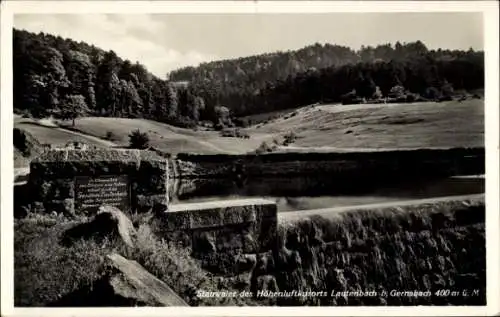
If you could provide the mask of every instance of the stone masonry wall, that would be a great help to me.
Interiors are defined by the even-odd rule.
[[[174,161],[176,172],[175,177],[184,178],[200,178],[233,177],[237,175],[245,177],[259,177],[313,175],[333,175],[346,178],[361,177],[367,178],[376,177],[402,177],[430,175],[452,175],[483,174],[485,170],[485,148],[453,148],[451,149],[425,149],[378,151],[374,152],[324,153],[268,153],[260,155],[212,155],[178,154]]]
[[[150,224],[155,234],[161,238],[179,243],[183,246],[191,249],[194,257],[200,260],[204,268],[218,274],[233,274],[242,270],[242,266],[251,265],[256,255],[272,250],[275,240],[277,229],[277,207],[275,203],[261,199],[246,199],[244,200],[222,201],[172,205],[168,212],[161,212],[155,215]]]
[[[158,201],[160,197],[164,197],[166,186],[166,159],[153,152],[138,150],[98,149],[94,150],[53,150],[46,152],[31,162],[30,173],[27,189],[29,196],[25,198],[32,212],[53,212],[72,215],[81,211],[75,209],[75,176],[87,176],[91,177],[111,175],[126,175],[130,183],[130,210],[123,210],[127,212],[141,211],[152,207],[153,202]]]

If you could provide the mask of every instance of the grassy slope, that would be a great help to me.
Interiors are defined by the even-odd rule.
[[[128,134],[133,130],[138,129],[149,134],[152,146],[175,153],[184,152],[191,152],[207,154],[224,153],[238,154],[254,150],[264,141],[270,143],[274,139],[282,140],[281,136],[293,130],[300,138],[287,149],[294,151],[313,148],[330,150],[357,149],[444,147],[484,146],[484,104],[483,100],[468,100],[461,103],[456,102],[377,105],[352,105],[348,106],[332,105],[310,106],[298,109],[292,112],[282,113],[281,117],[246,129],[252,138],[246,139],[220,137],[217,131],[196,131],[180,128],[149,120],[139,119],[90,117],[77,120],[76,129],[84,134],[104,138],[109,130],[115,137],[114,142],[123,146],[128,145]],[[16,122],[14,126],[28,130],[43,143],[64,144],[71,140],[81,141],[103,146],[94,140],[67,132],[24,122]]]
[[[287,131],[293,128],[300,138],[292,145],[300,147],[325,147],[352,148],[402,148],[484,146],[484,100],[468,100],[461,103],[455,101],[439,103],[426,103],[383,105],[356,105],[348,106],[326,105],[299,109],[296,115],[287,119],[283,118],[252,128],[251,131],[271,133]]]
[[[103,138],[109,130],[116,137],[115,142],[121,145],[128,145],[128,136],[131,131],[138,129],[149,134],[150,140],[150,144],[155,147],[176,153],[183,152],[190,152],[211,154],[220,153],[244,153],[257,147],[264,139],[268,139],[270,135],[257,133],[250,139],[228,138],[220,137],[218,132],[212,131],[196,131],[175,127],[165,124],[149,120],[139,119],[113,118],[91,117],[77,120],[76,129],[87,134],[97,136]]]
[[[14,127],[19,128],[25,130],[29,132],[37,138],[40,143],[45,144],[64,145],[71,141],[84,142],[91,145],[101,146],[102,144],[99,142],[93,142],[93,140],[86,137],[77,135],[51,127],[47,127],[28,122],[22,122],[20,123],[16,123]]]

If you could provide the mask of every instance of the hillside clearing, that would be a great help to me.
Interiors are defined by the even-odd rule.
[[[480,100],[468,100],[463,102],[454,101],[438,103],[431,102],[408,104],[352,105],[348,106],[334,105],[324,105],[298,109],[293,116],[284,117],[253,127],[248,131],[254,131],[270,133],[278,133],[292,130],[300,137],[293,145],[299,147],[363,148],[368,149],[391,148],[416,148],[477,147],[484,146],[484,102]]]
[[[296,141],[287,147],[279,146],[277,151],[336,151],[429,148],[474,147],[484,146],[484,102],[480,100],[468,100],[460,103],[455,101],[438,103],[355,105],[323,105],[307,106],[285,114],[264,124],[260,124],[244,129],[250,135],[250,139],[227,137],[221,137],[217,131],[197,131],[176,127],[151,120],[101,117],[89,117],[78,119],[72,132],[66,129],[43,126],[25,121],[16,122],[15,127],[24,129],[36,136],[41,143],[64,145],[70,141],[86,142],[91,145],[108,147],[114,145],[127,146],[130,132],[137,129],[148,134],[151,146],[173,153],[189,152],[203,154],[243,154],[254,150],[263,142],[270,144],[275,140],[282,143],[282,136],[294,130],[298,137]],[[104,140],[110,132],[112,136],[112,140]]]
[[[83,142],[92,145],[102,147],[107,147],[112,146],[112,143],[96,138],[89,136],[83,135],[80,133],[75,133],[72,131],[67,130],[56,127],[52,127],[41,125],[31,122],[19,122],[21,123],[16,123],[14,127],[24,130],[30,133],[35,136],[38,141],[43,144],[50,144],[59,146],[63,146],[72,141],[79,142]]]
[[[88,117],[77,120],[75,129],[83,133],[101,138],[105,138],[107,133],[111,132],[114,137],[113,141],[122,146],[127,146],[129,141],[128,136],[130,132],[137,129],[148,134],[150,141],[150,145],[159,149],[174,153],[187,152],[206,154],[226,153],[231,154],[241,154],[257,148],[261,142],[273,137],[266,133],[254,133],[251,139],[231,138],[220,137],[219,132],[213,131],[197,131],[181,128],[158,122],[144,119],[111,118],[103,117]]]

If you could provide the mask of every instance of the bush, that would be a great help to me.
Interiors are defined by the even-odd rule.
[[[215,124],[214,129],[217,131],[221,131],[225,129],[225,128],[224,124],[220,123],[216,123],[218,124]]]
[[[233,137],[237,136],[235,134],[235,130],[231,129],[224,129],[220,131],[220,136],[225,137]]]
[[[262,142],[260,146],[255,150],[255,154],[262,154],[272,152],[277,149],[277,145],[269,146],[266,142]]]
[[[138,129],[133,131],[129,135],[129,147],[133,149],[146,149],[149,145],[149,137],[147,133],[143,133]]]
[[[240,127],[245,128],[249,125],[248,119],[236,118],[233,121],[236,127]]]
[[[286,146],[295,142],[297,138],[297,135],[292,131],[290,132],[284,136],[284,138],[283,145]]]
[[[175,121],[174,125],[182,128],[193,129],[197,126],[197,122],[187,117],[181,117]]]
[[[112,131],[107,131],[106,134],[105,138],[106,140],[110,140],[111,141],[116,139],[116,137]]]
[[[248,133],[244,132],[243,132],[239,129],[225,129],[220,132],[220,136],[225,137],[233,137],[249,139],[250,137]]]

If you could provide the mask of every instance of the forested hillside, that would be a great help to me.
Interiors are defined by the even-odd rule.
[[[112,51],[107,52],[85,43],[41,33],[35,34],[14,29],[13,39],[14,91],[14,110],[23,113],[28,113],[38,118],[50,115],[67,119],[72,119],[79,116],[93,115],[119,117],[143,117],[178,125],[192,125],[194,120],[198,119],[200,111],[204,108],[203,100],[194,96],[185,88],[178,88],[171,83],[153,76],[143,65],[122,59]]]
[[[412,101],[418,98],[435,100],[456,90],[472,90],[484,87],[484,53],[473,51],[428,50],[422,42],[402,44],[398,42],[394,45],[388,44],[375,47],[363,47],[358,51],[339,46],[317,44],[298,50],[202,64],[198,67],[187,67],[168,74],[171,80],[190,81],[195,93],[203,97],[207,105],[222,105],[227,107],[236,115],[240,116],[297,107],[316,102],[339,102],[347,97],[373,99],[390,96],[396,98],[404,97],[404,101]]]
[[[484,87],[484,71],[483,52],[468,51],[428,50],[422,42],[371,47],[364,47],[358,51],[339,46],[318,44],[295,51],[281,52],[202,64],[198,67],[189,67],[170,72],[168,81],[155,77],[143,65],[121,59],[112,51],[107,52],[88,44],[41,33],[36,34],[14,29],[13,41],[14,71],[14,111],[38,117],[51,115],[65,119],[73,119],[80,116],[139,117],[152,119],[180,126],[191,127],[201,120],[211,120],[215,123],[228,122],[227,118],[298,107],[317,102],[350,102],[379,101],[386,96],[398,101],[413,101],[421,99],[434,100],[450,96],[455,91],[472,90]],[[187,87],[175,85],[176,81],[190,81]]]

